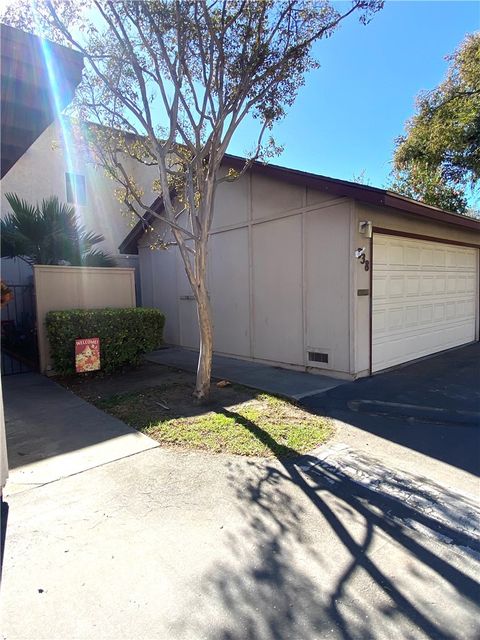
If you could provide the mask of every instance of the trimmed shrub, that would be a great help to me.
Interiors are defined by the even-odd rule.
[[[98,337],[100,341],[101,371],[111,372],[127,365],[136,365],[140,363],[142,355],[159,347],[162,343],[165,316],[158,309],[144,308],[108,308],[103,309],[51,311],[46,314],[46,324],[53,365],[56,372],[60,374],[75,373],[75,339]]]

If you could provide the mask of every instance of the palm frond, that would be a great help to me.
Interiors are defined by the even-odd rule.
[[[100,250],[95,249],[83,255],[82,259],[82,263],[84,266],[97,267],[115,267],[116,265],[114,258],[110,255]]]
[[[104,241],[104,236],[87,230],[77,219],[74,207],[59,201],[58,197],[54,196],[43,200],[40,205],[32,205],[20,198],[16,194],[10,193],[5,195],[12,211],[1,222],[0,230],[2,234],[1,246],[2,256],[8,257],[27,256],[32,263],[43,264],[57,264],[62,261],[78,266],[93,261],[98,266],[114,266],[113,258],[102,251],[92,251],[93,246]]]

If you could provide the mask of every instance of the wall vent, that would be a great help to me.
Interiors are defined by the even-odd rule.
[[[324,353],[308,351],[308,357],[309,361],[315,362],[328,363],[329,359],[328,357],[328,353]]]

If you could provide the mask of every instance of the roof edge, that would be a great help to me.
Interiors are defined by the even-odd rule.
[[[305,186],[340,197],[347,197],[368,204],[376,206],[385,206],[407,214],[415,215],[443,223],[474,230],[480,232],[480,220],[467,216],[451,212],[414,200],[391,191],[357,183],[271,164],[254,161],[250,170],[270,178],[284,181],[301,186]],[[141,237],[146,225],[151,223],[153,215],[147,213],[128,234],[119,247],[120,253],[138,254],[137,240]],[[225,154],[222,164],[235,169],[242,169],[247,159],[239,156]],[[158,210],[164,200],[157,198],[151,207]]]

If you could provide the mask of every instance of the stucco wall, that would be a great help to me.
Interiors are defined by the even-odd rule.
[[[45,316],[48,311],[56,310],[96,308],[127,308],[136,306],[134,274],[134,269],[126,268],[106,268],[34,265],[34,273],[37,319],[37,327],[40,367],[41,372],[48,371],[51,367],[48,342],[45,325]]]
[[[350,329],[349,304],[351,283],[349,254],[352,211],[349,201],[249,173],[234,184],[224,184],[219,187],[210,246],[208,280],[215,324],[214,343],[216,352],[301,368],[312,366],[318,371],[350,375]],[[139,242],[143,305],[160,307],[166,314],[165,338],[167,342],[190,347],[199,346],[195,302],[184,273],[183,264],[175,248],[167,251],[151,250],[152,240],[162,227],[155,225],[153,234],[145,234]],[[308,363],[307,350],[329,352],[329,364]]]
[[[118,257],[118,246],[130,230],[132,223],[131,216],[122,216],[122,207],[114,195],[117,183],[106,176],[103,169],[86,160],[85,154],[76,144],[71,136],[66,135],[70,142],[67,150],[63,140],[60,124],[57,120],[49,126],[2,179],[0,183],[1,199],[1,216],[5,215],[9,209],[4,193],[12,192],[31,203],[41,202],[42,199],[55,195],[63,202],[67,202],[65,172],[71,172],[85,176],[87,201],[86,206],[74,205],[80,222],[89,230],[102,234],[106,241],[96,246]],[[135,162],[128,157],[124,161],[127,170],[145,190],[147,203],[153,202],[155,196],[150,189],[152,179],[156,176],[155,170]]]

